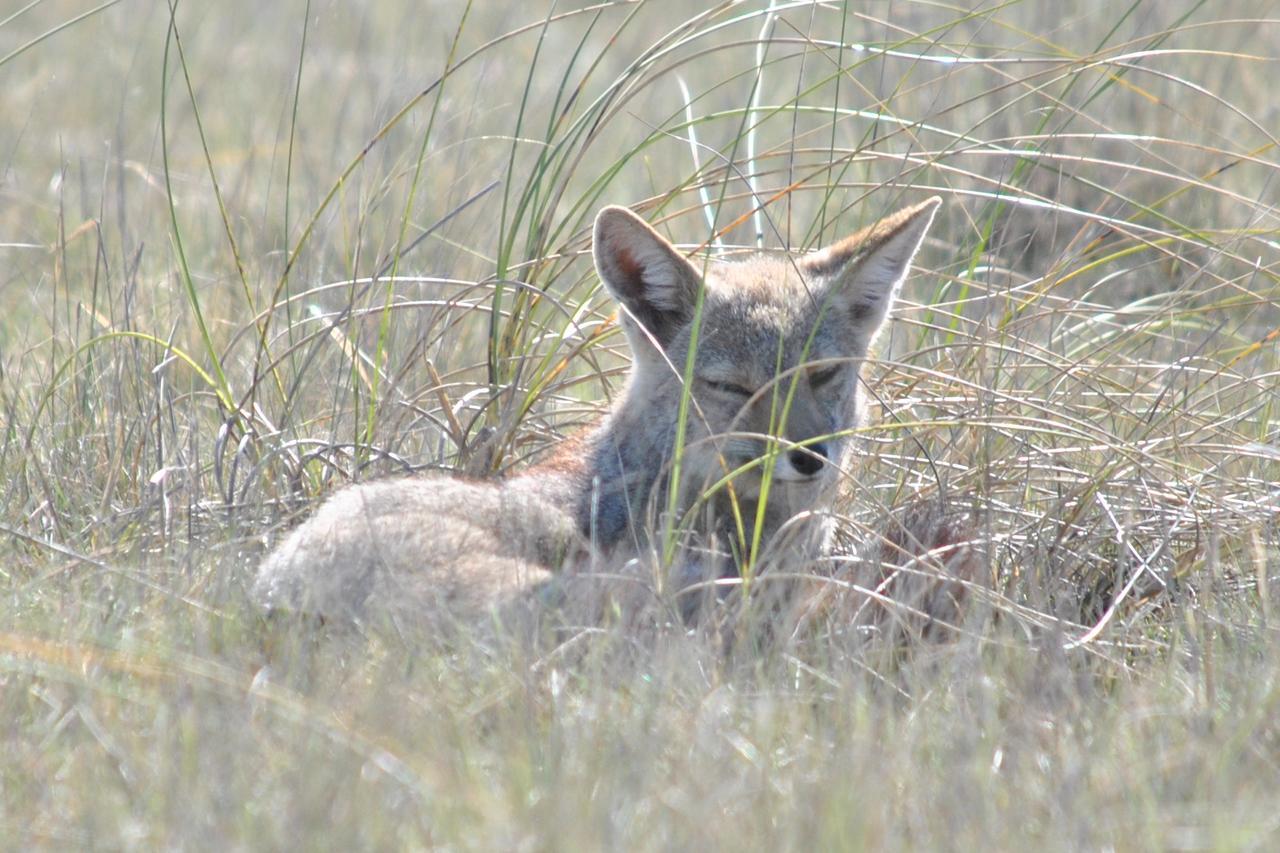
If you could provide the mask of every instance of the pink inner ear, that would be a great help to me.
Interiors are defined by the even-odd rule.
[[[634,254],[625,248],[614,246],[612,260],[622,281],[629,290],[634,291],[642,281],[642,266]]]

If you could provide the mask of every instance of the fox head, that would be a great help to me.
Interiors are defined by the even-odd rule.
[[[902,281],[941,201],[936,197],[900,211],[823,250],[797,258],[759,254],[744,260],[691,261],[641,219],[621,206],[601,210],[594,225],[594,261],[603,284],[621,307],[621,321],[634,357],[629,386],[613,415],[619,431],[662,436],[651,448],[672,447],[685,382],[691,380],[681,467],[686,484],[697,490],[732,478],[737,497],[754,498],[768,479],[771,507],[778,498],[788,515],[813,507],[833,482],[850,446],[846,431],[859,420],[859,376],[862,360],[884,323]],[[658,467],[666,459],[633,459],[632,464]]]

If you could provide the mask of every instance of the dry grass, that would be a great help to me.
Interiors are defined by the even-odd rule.
[[[0,525],[0,720],[0,835],[14,847],[916,848],[1263,849],[1275,844],[1280,744],[1280,657],[1271,602],[1280,564],[1280,238],[1276,8],[1268,2],[989,4],[970,12],[934,4],[722,4],[698,13],[660,0],[596,5],[346,3],[90,4],[44,0],[0,17]],[[590,216],[605,202],[631,203],[687,247],[809,249],[932,192],[947,198],[871,381],[878,399],[847,510],[853,529],[904,501],[941,494],[976,513],[991,547],[991,584],[954,644],[907,653],[830,621],[794,641],[731,653],[674,625],[638,634],[606,627],[544,649],[489,632],[437,642],[272,631],[247,602],[244,589],[265,543],[310,501],[347,478],[439,466],[479,474],[517,468],[596,415],[621,376],[623,347],[584,253]]]

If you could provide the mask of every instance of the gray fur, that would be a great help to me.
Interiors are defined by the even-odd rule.
[[[254,596],[269,609],[311,612],[338,619],[359,619],[370,604],[381,615],[399,620],[420,618],[424,609],[467,619],[550,579],[549,567],[561,567],[586,553],[571,516],[524,483],[502,487],[439,476],[375,481],[342,489],[324,503],[311,518],[288,535],[261,565]]]
[[[254,593],[265,606],[357,618],[370,610],[412,620],[433,612],[463,617],[502,606],[545,584],[557,574],[621,569],[629,560],[661,555],[668,540],[681,542],[671,583],[678,587],[705,577],[737,574],[749,558],[757,517],[763,522],[753,569],[813,558],[829,538],[823,520],[851,451],[845,431],[859,422],[859,369],[940,202],[932,199],[887,218],[840,243],[801,259],[767,255],[695,266],[639,218],[621,207],[605,208],[595,220],[595,263],[603,283],[620,305],[634,363],[626,387],[612,411],[585,438],[570,442],[556,459],[505,482],[481,483],[436,476],[359,484],[338,492],[281,543],[261,566]],[[671,501],[672,464],[686,361],[694,331],[695,302],[705,283],[680,481]],[[769,491],[765,512],[758,509],[767,479]],[[743,466],[730,487],[716,485]]]

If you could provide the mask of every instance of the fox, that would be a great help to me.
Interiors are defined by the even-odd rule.
[[[260,565],[252,594],[265,609],[307,612],[327,618],[361,619],[376,615],[413,623],[441,614],[463,619],[551,597],[561,579],[618,573],[625,566],[658,566],[654,588],[678,595],[685,616],[726,588],[778,570],[801,571],[830,552],[835,540],[830,512],[856,452],[851,430],[862,421],[861,370],[941,203],[936,196],[906,207],[825,248],[798,256],[760,252],[741,258],[690,258],[625,206],[605,206],[594,219],[592,255],[598,278],[615,303],[632,360],[622,393],[594,426],[562,443],[549,459],[504,480],[486,481],[435,473],[344,486],[282,540]],[[917,550],[938,547],[938,537],[930,531]],[[889,536],[901,553],[904,535]]]

